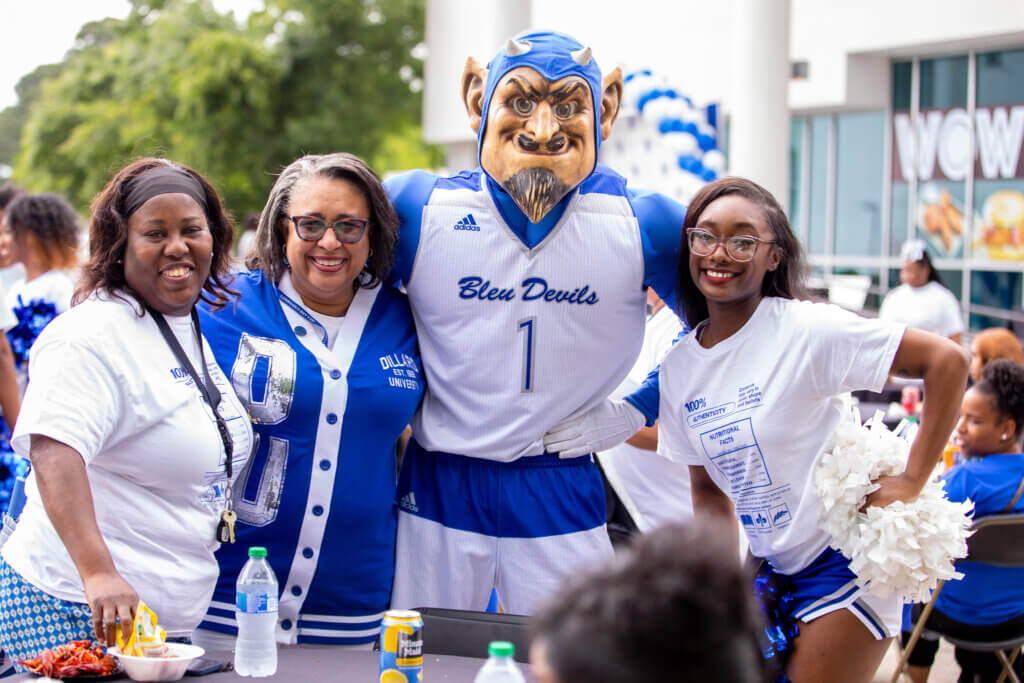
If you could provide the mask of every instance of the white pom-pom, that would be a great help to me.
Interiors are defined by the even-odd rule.
[[[898,475],[904,471],[909,451],[909,443],[904,433],[912,439],[917,426],[901,424],[893,433],[886,428],[878,415],[861,426],[856,407],[849,404],[815,470],[815,482],[822,506],[822,526],[832,537],[832,545],[850,559],[851,570],[857,575],[857,582],[882,595],[895,594],[907,601],[926,602],[938,581],[963,577],[954,568],[953,561],[966,556],[973,504],[948,501],[936,471],[925,485],[917,499],[911,503],[895,502],[883,508],[873,506],[861,511],[868,495],[879,487],[873,481],[882,476]]]

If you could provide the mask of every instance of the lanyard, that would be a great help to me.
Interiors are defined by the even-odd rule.
[[[226,423],[218,410],[222,395],[209,374],[205,359],[199,318],[194,306],[191,311],[191,316],[198,343],[203,375],[202,381],[190,360],[162,314],[146,304],[146,310],[153,318],[166,342],[180,364],[189,373],[204,399],[211,408],[225,452],[225,472],[226,476],[225,505],[217,531],[217,539],[222,542],[234,542],[234,523],[236,516],[232,509],[232,473],[233,443]]]
[[[329,348],[328,337],[326,330],[321,323],[312,317],[301,305],[297,303],[285,294],[279,290],[278,294],[281,301],[321,332],[322,341],[324,346]]]

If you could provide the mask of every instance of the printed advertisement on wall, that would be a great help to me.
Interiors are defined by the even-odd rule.
[[[950,258],[964,256],[983,261],[1024,261],[1024,160],[1021,153],[1024,142],[1024,105],[977,107],[973,120],[963,108],[926,110],[919,113],[914,122],[908,112],[895,113],[893,120],[893,180],[903,182],[918,179],[916,218],[918,230],[927,240],[937,256]],[[966,179],[972,166],[974,175],[973,234],[967,235]],[[972,128],[976,142],[973,154],[970,143]]]

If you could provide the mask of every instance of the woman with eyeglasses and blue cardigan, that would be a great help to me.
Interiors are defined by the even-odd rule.
[[[281,589],[276,634],[280,644],[369,645],[375,638],[389,601],[394,570],[395,532],[396,443],[420,402],[424,386],[412,317],[404,294],[386,283],[396,245],[398,220],[377,175],[361,160],[349,154],[307,155],[287,166],[277,179],[259,221],[255,243],[245,260],[249,271],[231,281],[240,298],[220,310],[205,309],[201,323],[215,355],[230,377],[234,390],[248,410],[258,442],[250,465],[239,477],[234,496],[238,542],[218,553],[221,573],[211,606],[194,639],[201,645],[233,644],[235,629],[235,582],[251,545],[265,546]]]

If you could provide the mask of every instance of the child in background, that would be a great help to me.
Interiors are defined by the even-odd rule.
[[[77,214],[64,198],[55,194],[23,194],[10,203],[5,213],[5,219],[12,233],[12,250],[14,259],[25,267],[25,279],[15,284],[7,294],[6,307],[12,310],[17,318],[17,325],[7,333],[17,366],[20,391],[24,393],[27,377],[29,350],[44,327],[55,317],[69,308],[75,285],[71,272],[77,266],[80,226]]]
[[[1021,439],[1024,432],[1024,366],[1006,359],[989,362],[983,369],[979,380],[964,396],[954,441],[968,460],[952,468],[943,477],[949,499],[955,501],[973,500],[975,507],[974,518],[1010,512],[1024,513],[1024,496],[1019,496],[1019,488],[1024,480],[1024,455],[1021,451]],[[963,561],[957,569],[965,574],[964,579],[945,583],[927,625],[946,634],[977,640],[997,641],[1012,638],[1024,631],[1024,569],[998,567]],[[960,680],[996,681],[1002,670],[1000,662],[993,653],[967,651],[956,648],[956,658],[962,669]],[[939,642],[921,638],[909,658],[908,672],[914,683],[926,682]],[[1015,664],[1018,675],[1024,675],[1024,667],[1019,659]],[[916,605],[914,616],[919,614],[922,606]]]

